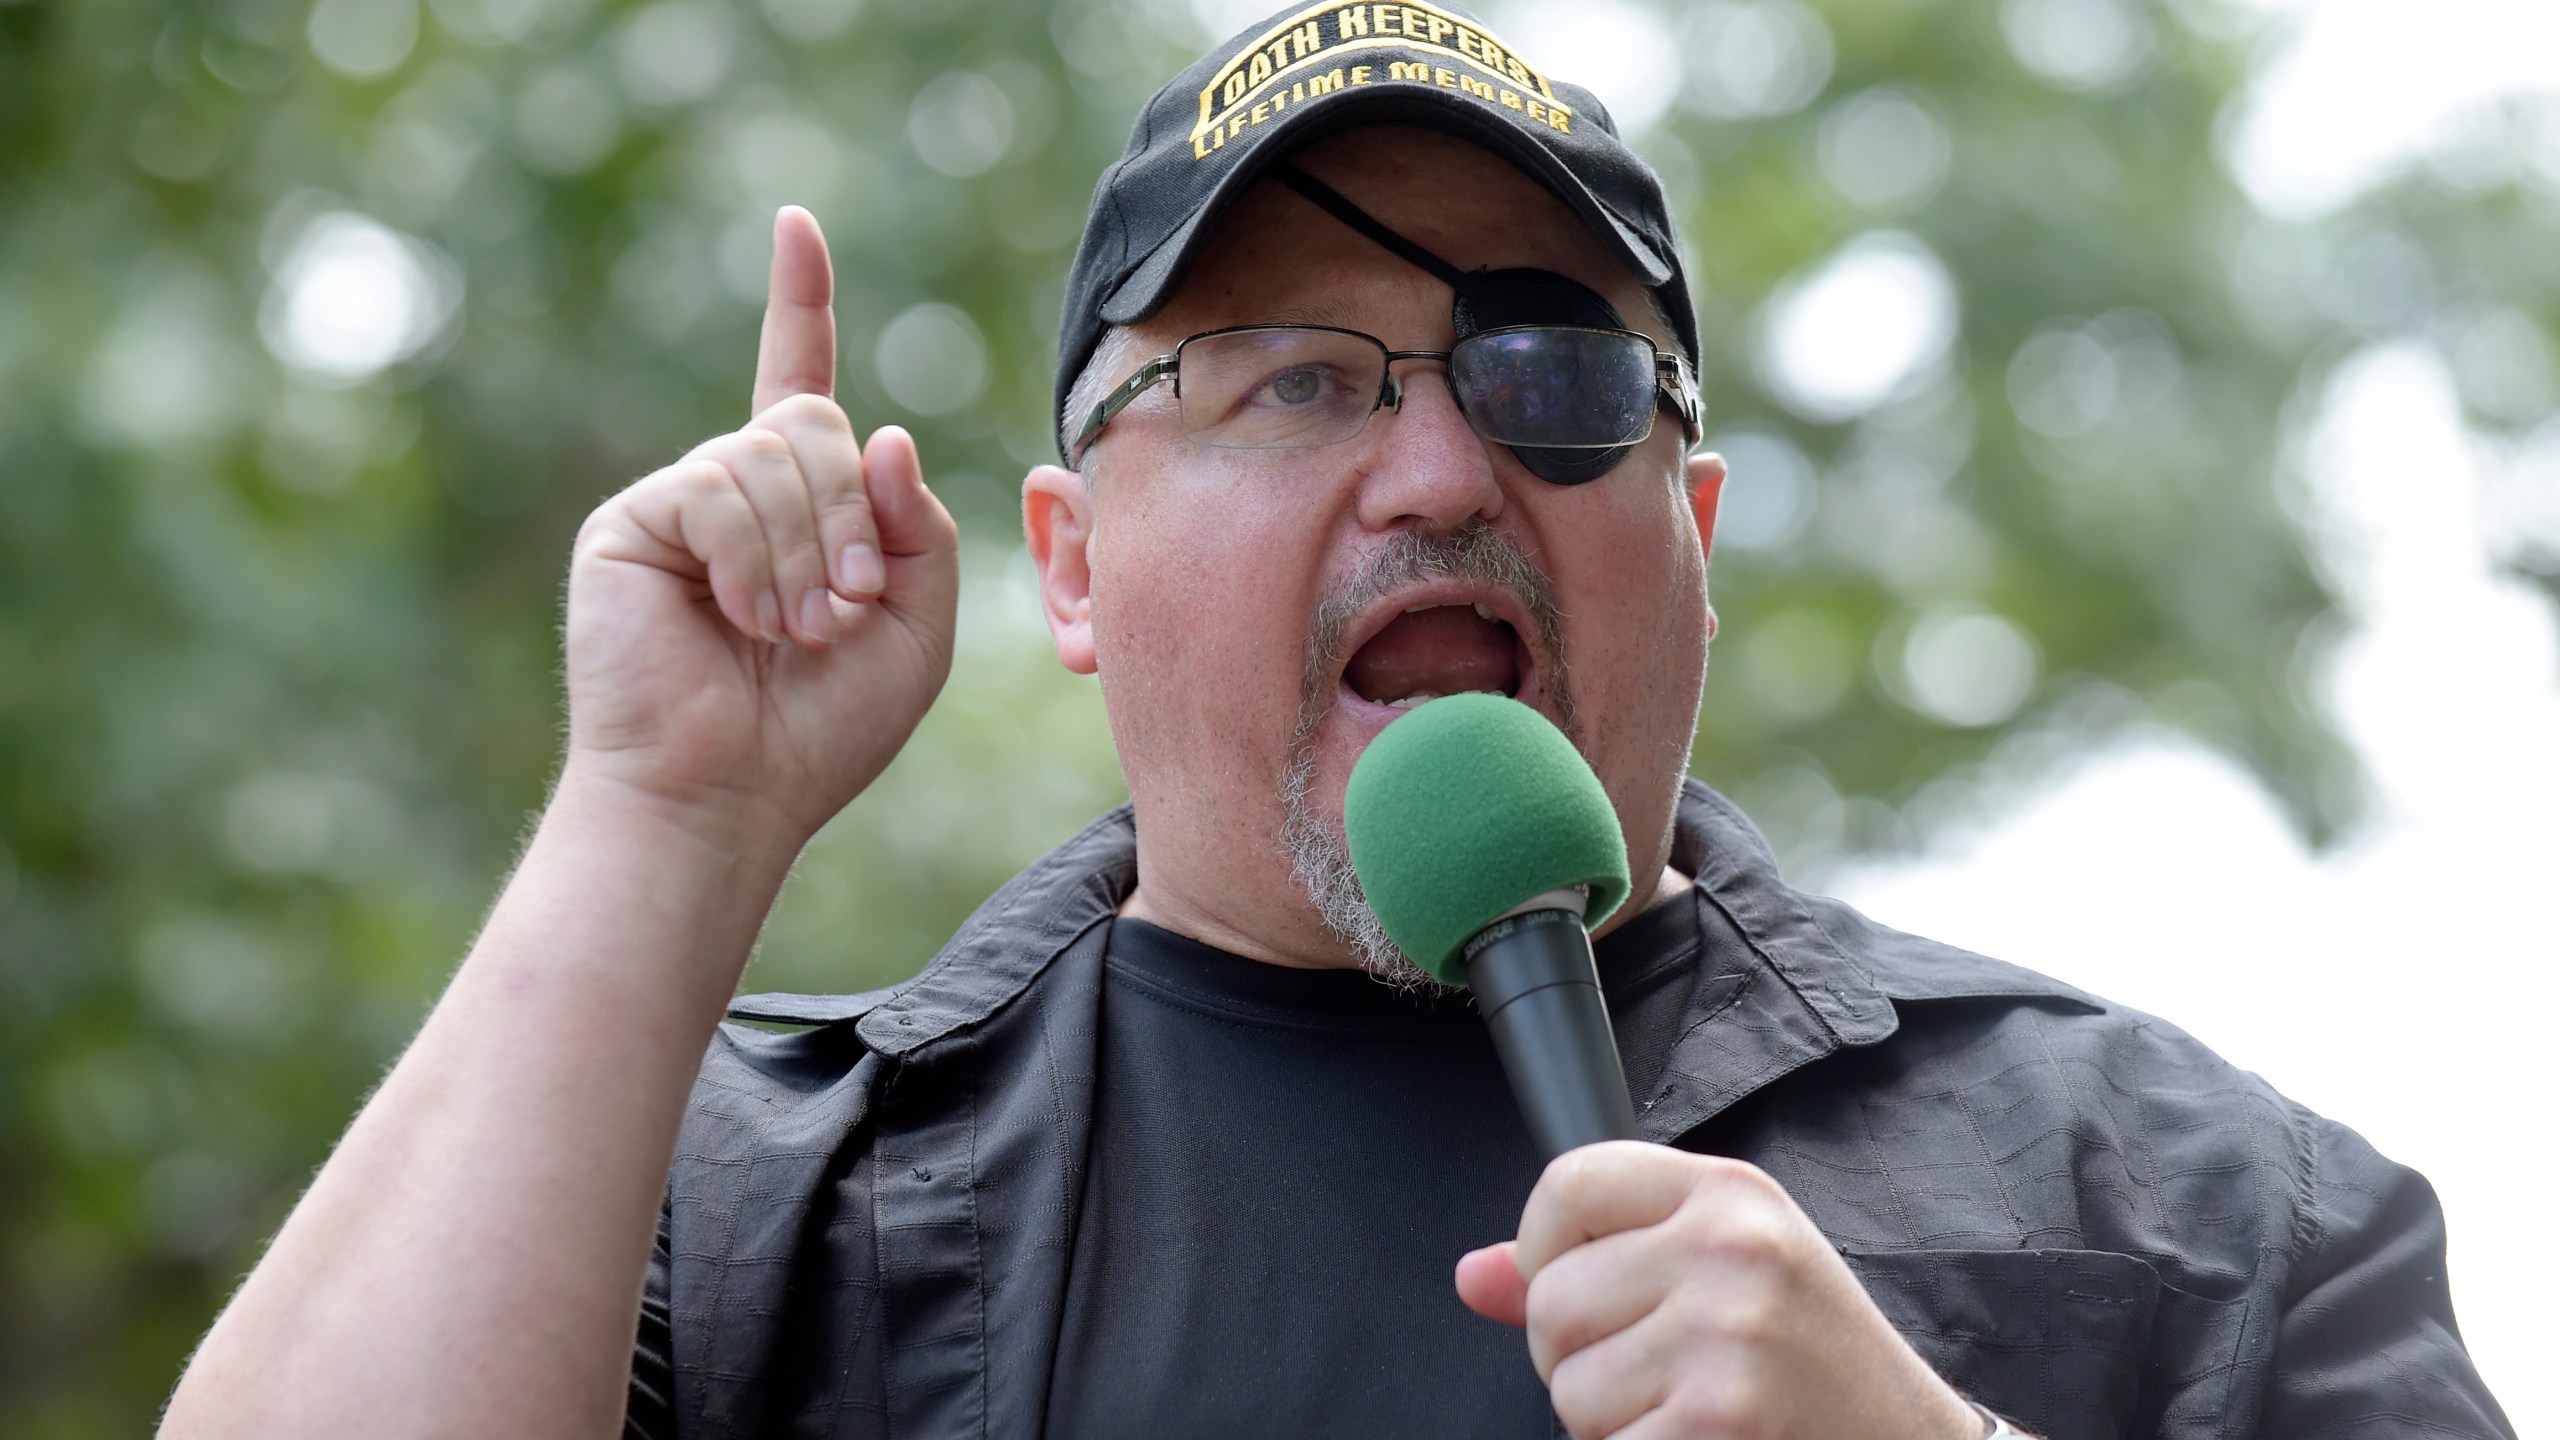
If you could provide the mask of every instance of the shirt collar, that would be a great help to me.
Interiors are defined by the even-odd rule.
[[[1721,909],[1806,1023],[1780,1026],[1788,1038],[1761,1057],[1723,1055],[1714,1089],[1736,1094],[1785,1071],[1839,1047],[1879,1043],[1899,1026],[1897,1003],[1996,998],[2043,999],[2094,1009],[2100,1004],[2076,989],[2032,972],[1877,924],[1839,901],[1805,895],[1784,884],[1766,841],[1731,802],[1700,780],[1688,778],[1674,817],[1673,865],[1694,878],[1697,901]],[[871,1050],[895,1057],[985,1019],[1025,991],[1047,965],[1089,929],[1110,919],[1137,883],[1133,808],[1124,803],[1103,815],[992,894],[914,978],[893,987],[850,995],[757,995],[738,999],[729,1012],[738,1018],[797,1024],[855,1023]],[[1750,995],[1748,983],[1731,1001],[1758,1010],[1777,997]]]

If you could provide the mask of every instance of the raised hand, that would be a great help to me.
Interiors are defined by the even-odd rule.
[[[787,206],[779,215],[750,421],[628,487],[590,515],[576,542],[568,595],[569,774],[624,785],[723,827],[782,825],[795,847],[876,778],[911,733],[949,674],[958,579],[955,522],[924,484],[912,438],[897,427],[881,426],[864,446],[832,394],[836,354],[830,261],[816,220],[805,210]]]

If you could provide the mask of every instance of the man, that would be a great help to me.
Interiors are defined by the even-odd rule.
[[[949,668],[957,541],[904,433],[881,427],[863,446],[833,401],[829,268],[806,212],[781,215],[751,421],[614,497],[579,535],[566,626],[571,733],[558,787],[517,872],[447,994],[201,1348],[170,1407],[170,1434],[1365,1434],[1973,1436],[2508,1433],[2454,1334],[2436,1209],[2423,1182],[2152,1020],[1786,889],[1747,822],[1683,771],[1715,622],[1704,585],[1722,463],[1683,455],[1696,438],[1695,331],[1661,192],[1587,93],[1549,79],[1466,16],[1425,4],[1295,11],[1237,37],[1159,94],[1101,187],[1069,290],[1057,417],[1066,459],[1026,478],[1025,525],[1061,662],[1099,677],[1132,800],[1011,882],[916,980],[881,994],[742,1001],[734,1012],[807,1029],[714,1028],[792,857],[897,753]],[[1540,1169],[1464,999],[1423,990],[1362,907],[1339,838],[1344,780],[1365,743],[1418,699],[1486,688],[1534,706],[1573,736],[1618,810],[1638,891],[1596,942],[1646,1141],[1587,1147]]]

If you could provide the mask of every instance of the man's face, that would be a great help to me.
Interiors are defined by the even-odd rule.
[[[1573,736],[1618,806],[1642,898],[1665,857],[1670,819],[1695,722],[1709,634],[1704,545],[1674,417],[1660,416],[1650,437],[1604,478],[1569,488],[1534,478],[1508,449],[1479,438],[1459,413],[1437,361],[1403,361],[1403,408],[1379,413],[1355,439],[1309,450],[1217,450],[1184,435],[1171,385],[1160,385],[1116,417],[1086,458],[1092,493],[1078,536],[1089,592],[1061,572],[1035,475],[1029,516],[1066,662],[1095,667],[1139,819],[1141,912],[1242,953],[1305,964],[1342,963],[1345,948],[1291,878],[1290,814],[1338,838],[1343,787],[1365,744],[1417,697],[1496,688],[1538,708]],[[1113,382],[1195,333],[1254,322],[1309,322],[1369,332],[1394,349],[1447,349],[1453,342],[1450,288],[1268,180],[1237,202],[1172,301],[1118,349]],[[1328,138],[1294,160],[1396,231],[1465,270],[1535,266],[1590,285],[1664,350],[1673,348],[1642,288],[1554,196],[1491,153],[1435,131],[1371,127]]]

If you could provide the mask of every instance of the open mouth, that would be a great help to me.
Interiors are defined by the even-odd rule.
[[[1533,701],[1537,666],[1516,622],[1503,612],[1512,608],[1508,597],[1412,595],[1351,653],[1342,671],[1342,688],[1349,696],[1370,705],[1401,711],[1442,695],[1482,692]]]

